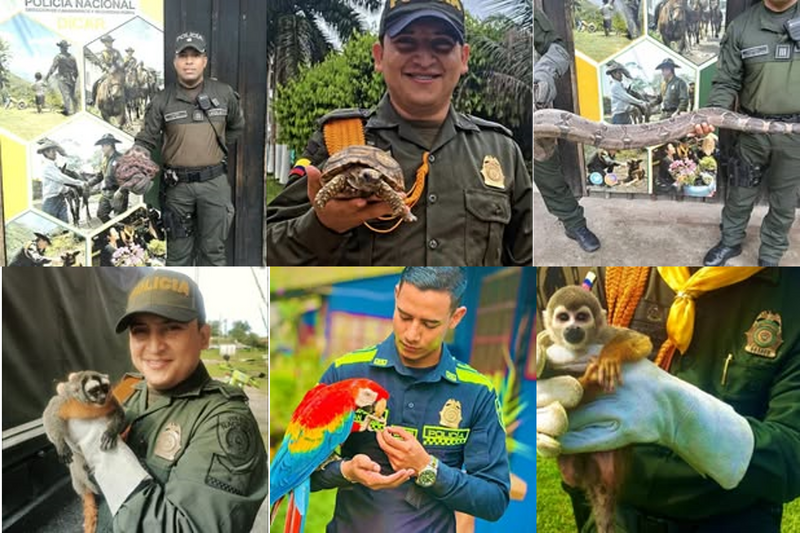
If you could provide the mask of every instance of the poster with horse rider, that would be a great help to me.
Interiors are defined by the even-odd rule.
[[[135,258],[142,264],[159,264],[164,253],[163,237],[158,222],[161,216],[144,205],[144,192],[120,187],[114,172],[119,159],[133,143],[133,137],[142,126],[145,107],[164,82],[163,38],[164,0],[105,0],[101,3],[72,0],[0,0],[0,139],[6,254],[10,265],[18,255],[20,262],[37,266],[75,266],[99,264],[102,247],[97,242],[107,242],[111,227],[132,236],[137,225],[146,227],[146,239],[120,241],[119,261],[129,263]]]

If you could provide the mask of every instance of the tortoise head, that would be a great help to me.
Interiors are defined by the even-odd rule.
[[[358,190],[367,191],[376,190],[384,175],[379,171],[369,167],[358,167],[353,169],[347,174],[347,183]]]

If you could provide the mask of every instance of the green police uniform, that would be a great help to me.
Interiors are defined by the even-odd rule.
[[[393,232],[378,234],[363,225],[342,234],[331,231],[320,223],[308,200],[307,180],[304,176],[294,181],[267,207],[267,262],[272,265],[530,265],[532,261],[532,186],[520,149],[503,126],[455,111],[452,106],[437,136],[429,142],[423,131],[401,118],[385,95],[375,110],[339,110],[321,119],[321,125],[332,119],[358,117],[363,120],[367,143],[388,151],[400,164],[404,172],[406,189],[410,189],[426,152],[429,170],[424,191],[412,212],[419,218],[416,222],[402,223]],[[318,132],[311,139],[303,155],[315,166],[322,167],[329,156],[322,133]],[[393,223],[373,222],[372,226],[380,229],[390,227]]]
[[[800,16],[800,3],[779,14],[772,12],[759,2],[737,17],[728,27],[722,41],[717,71],[707,105],[732,109],[737,96],[742,110],[749,115],[795,122],[800,121],[800,102],[795,89],[800,86],[800,44],[792,42],[783,26],[786,20]],[[800,135],[773,135],[740,133],[728,171],[732,181],[722,214],[722,244],[733,248],[743,242],[748,222],[759,191],[760,181],[767,181],[769,212],[762,222],[759,258],[777,263],[788,248],[788,233],[795,218],[796,193],[800,180]]]
[[[112,213],[120,214],[128,208],[129,191],[125,190],[120,191],[114,173],[121,154],[115,150],[108,158],[103,160],[100,175],[89,182],[90,186],[102,181],[103,184],[97,212],[97,216],[101,221],[105,222],[109,221]]]
[[[188,91],[177,84],[168,87],[156,94],[146,110],[143,128],[136,137],[136,144],[152,151],[160,148],[167,176],[178,182],[166,187],[162,206],[168,238],[167,265],[225,265],[225,243],[234,215],[223,146],[236,140],[244,130],[244,118],[239,105],[239,97],[231,87],[221,82],[206,78],[199,91]],[[209,108],[204,113],[197,99],[198,95],[208,95]],[[162,178],[163,184],[170,180]]]
[[[574,230],[587,226],[583,209],[579,204],[565,180],[561,162],[560,151],[557,146],[553,156],[545,161],[534,161],[534,181],[549,212],[561,221],[567,231]],[[556,34],[552,24],[540,9],[536,8],[534,12],[534,48],[539,55],[544,55],[553,43],[565,46],[560,37]]]
[[[689,101],[689,93],[687,83],[673,72],[673,77],[668,81],[663,82],[661,94],[662,114],[662,119],[668,119],[677,112],[684,112],[688,111]]]
[[[674,358],[670,370],[672,374],[729,404],[749,422],[755,437],[755,447],[746,475],[735,489],[725,490],[712,480],[703,477],[672,451],[656,445],[645,444],[633,446],[631,473],[623,484],[618,519],[628,533],[671,532],[779,533],[782,505],[800,496],[800,478],[797,459],[800,454],[800,329],[792,327],[800,318],[800,310],[793,295],[800,294],[800,271],[776,268],[763,270],[745,281],[706,293],[697,299],[693,338],[687,352]],[[650,335],[656,348],[666,339],[666,323],[675,295],[653,268],[645,293],[636,310],[630,327]],[[579,282],[587,269],[551,268],[539,270],[539,309],[558,286]],[[581,531],[595,531],[582,491],[570,490]],[[595,286],[605,307],[604,274],[602,270]]]
[[[124,405],[126,420],[131,426],[126,442],[154,479],[143,482],[128,498],[112,520],[106,506],[101,509],[101,525],[97,531],[132,532],[244,532],[250,530],[260,507],[268,492],[267,456],[259,429],[242,390],[211,379],[201,362],[196,371],[178,387],[161,395],[148,394],[145,382],[141,381]]]

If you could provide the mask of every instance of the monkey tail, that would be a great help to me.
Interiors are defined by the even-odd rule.
[[[586,490],[593,511],[597,533],[614,533],[615,527],[615,519],[616,489],[602,482],[595,484],[590,484]]]
[[[629,461],[630,448],[625,448],[603,452],[596,452],[586,455],[587,463],[585,467],[593,471],[590,475],[590,479],[595,479],[596,483],[589,483],[585,485],[587,493],[594,515],[598,533],[614,533],[615,529],[616,503],[620,488],[626,477]]]
[[[88,489],[84,492],[83,499],[84,527],[84,533],[95,533],[97,522],[97,508],[94,493]]]

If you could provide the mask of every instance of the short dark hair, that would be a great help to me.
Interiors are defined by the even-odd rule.
[[[407,283],[423,291],[430,290],[445,292],[449,293],[451,298],[451,310],[456,309],[460,304],[467,285],[466,269],[463,267],[406,267],[403,271],[400,278],[399,287]]]

